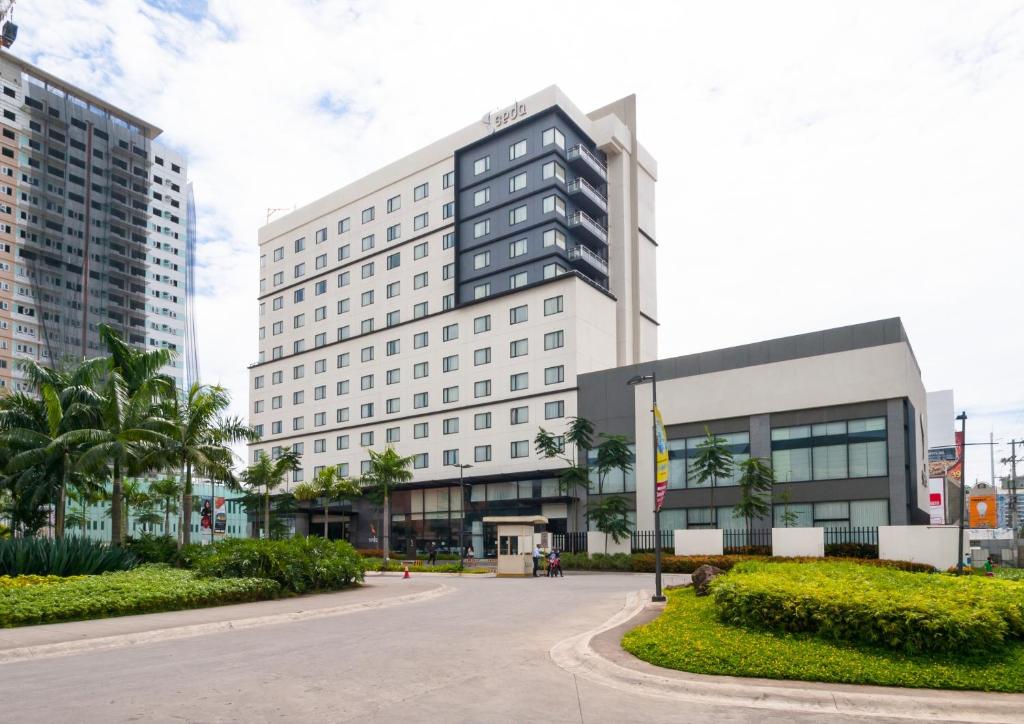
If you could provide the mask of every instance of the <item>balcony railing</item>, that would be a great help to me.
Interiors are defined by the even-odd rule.
[[[607,169],[605,164],[587,148],[581,144],[578,144],[569,148],[567,152],[567,158],[568,162],[576,167],[585,169],[596,176],[602,182],[607,181]]]
[[[592,239],[607,245],[607,229],[584,211],[576,211],[568,218],[568,223],[571,228],[575,228],[586,233]]]
[[[568,257],[570,261],[578,262],[582,262],[590,266],[604,276],[608,276],[608,267],[607,262],[598,255],[585,246],[577,246],[569,250]]]
[[[607,201],[605,197],[601,192],[582,177],[578,177],[568,184],[567,189],[568,194],[572,195],[584,205],[602,215],[607,214]]]

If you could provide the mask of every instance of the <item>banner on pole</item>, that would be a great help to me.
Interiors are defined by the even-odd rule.
[[[209,533],[213,523],[213,507],[211,498],[203,496],[200,500],[200,532]]]
[[[654,410],[656,434],[656,492],[655,511],[661,511],[668,485],[669,467],[669,459],[665,427],[659,408],[655,405]]]
[[[217,535],[223,535],[226,533],[227,521],[226,498],[222,497],[215,498],[214,513],[214,533]]]

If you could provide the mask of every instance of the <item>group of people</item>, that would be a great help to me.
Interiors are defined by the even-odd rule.
[[[547,577],[564,577],[564,573],[562,569],[558,549],[552,549],[546,556],[547,567],[546,572]],[[539,571],[543,572],[541,566],[543,560],[545,560],[545,555],[536,544],[532,552],[533,564],[533,576],[537,577]]]

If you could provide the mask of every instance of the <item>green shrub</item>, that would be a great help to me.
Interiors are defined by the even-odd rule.
[[[586,570],[655,572],[655,553],[616,554],[612,555],[596,554],[591,558],[585,553],[562,553],[561,558],[563,568],[567,570]],[[662,555],[662,572],[667,573],[691,574],[702,565],[711,565],[727,571],[738,563],[746,561],[759,561],[769,563],[794,562],[823,562],[822,558],[789,558],[745,555],[701,556],[684,556]],[[935,571],[934,567],[927,564],[902,561],[874,560],[869,559],[845,559],[860,564],[923,573]]]
[[[18,576],[23,575],[55,575],[59,576],[92,575],[109,571],[128,570],[138,565],[138,559],[132,552],[122,548],[113,548],[105,544],[78,537],[67,537],[59,539],[34,538],[14,538],[0,540],[0,575]]]
[[[364,568],[363,559],[350,544],[344,541],[331,541],[313,536],[308,538],[298,537],[281,540],[228,539],[211,545],[182,550],[182,559],[203,577],[254,577],[271,579],[278,582],[284,590],[299,593],[337,589],[363,580]]]
[[[194,608],[267,599],[279,595],[281,588],[277,582],[265,579],[248,578],[211,579],[198,577],[195,573],[159,565],[146,565],[131,571],[110,572],[100,575],[63,579],[58,583],[17,588],[0,588],[0,627],[6,627]]]
[[[737,564],[729,574],[713,581],[711,588],[719,618],[726,623],[793,633],[811,633],[829,639],[890,648],[912,653],[928,651],[955,652],[983,652],[1011,638],[1024,638],[1024,585],[1016,582],[932,575],[923,576],[896,569],[851,562],[775,563],[748,561]]]
[[[825,556],[830,557],[858,558],[871,559],[878,559],[878,544],[858,543],[850,543],[834,543],[825,545]]]
[[[457,573],[460,569],[458,562],[452,562],[440,563],[436,565],[428,565],[422,562],[409,565],[409,571],[415,573]],[[367,571],[382,571],[383,561],[379,558],[364,558],[364,563]],[[490,569],[479,567],[464,567],[461,572],[471,574],[477,574],[490,573]],[[402,571],[404,567],[400,560],[390,559],[387,571]]]
[[[144,533],[137,537],[129,537],[125,543],[125,548],[135,554],[142,563],[163,563],[177,566],[181,564],[181,558],[176,539],[169,536],[158,536],[148,533]]]
[[[0,589],[5,588],[21,588],[31,586],[46,585],[80,579],[82,576],[61,577],[57,576],[24,575],[15,577],[5,576],[0,576]]]

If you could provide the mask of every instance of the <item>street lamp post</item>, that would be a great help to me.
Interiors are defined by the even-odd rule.
[[[963,575],[964,547],[964,536],[965,520],[967,515],[966,504],[966,476],[965,472],[966,442],[965,432],[967,416],[965,410],[955,417],[961,422],[961,448],[960,471],[961,485],[960,504],[960,518],[958,542],[958,558],[957,569],[958,575]]]
[[[459,469],[460,493],[462,497],[462,515],[460,519],[459,551],[460,553],[460,572],[464,564],[464,552],[465,548],[464,541],[464,529],[467,510],[464,482],[464,470],[474,466],[471,464],[463,464],[453,463],[448,465]]]
[[[664,602],[667,598],[663,595],[662,588],[661,535],[660,517],[657,502],[657,475],[658,439],[656,381],[656,373],[646,375],[637,375],[627,381],[627,385],[632,386],[648,382],[652,383],[652,433],[654,500],[655,556],[655,592],[651,600],[655,602]]]

